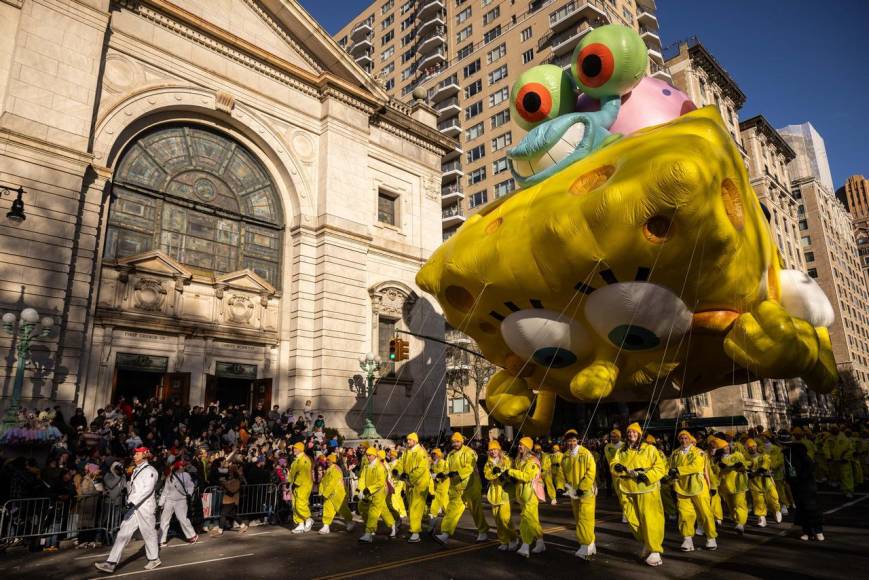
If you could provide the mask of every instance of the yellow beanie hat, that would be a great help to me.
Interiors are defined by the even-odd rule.
[[[440,457],[444,456],[443,455],[443,453],[441,449],[439,448],[435,448],[432,452],[435,456]]]
[[[553,448],[553,452],[560,452],[560,446],[556,444],[557,445],[553,445],[552,450]]]
[[[744,443],[747,448],[757,448],[758,446],[757,442],[753,439],[749,438]]]
[[[685,435],[693,442],[697,442],[695,438],[691,433],[686,430],[682,430],[678,433],[678,437],[682,437],[680,436]]]
[[[534,444],[532,439],[531,438],[526,436],[527,437],[522,437],[519,442],[519,445],[523,445],[526,449],[531,450],[534,448]]]
[[[710,437],[708,441],[710,447],[714,449],[722,449],[727,446],[728,442],[720,438]]]
[[[419,442],[419,438],[416,432],[408,434],[406,438],[406,439],[414,441],[418,443]]]
[[[656,444],[657,440],[656,439],[653,435],[650,434],[646,436],[645,441],[648,444]]]
[[[293,446],[293,449],[301,451],[304,451],[305,446],[304,443],[300,442],[296,442]]]
[[[378,454],[378,450],[374,447],[372,446],[367,448],[365,452],[366,456],[376,457]]]
[[[627,431],[634,431],[640,434],[642,434],[642,429],[638,422],[634,422],[627,427]]]
[[[332,464],[336,464],[337,462],[337,458],[336,454],[332,453],[326,456],[326,458],[328,462]]]
[[[459,432],[454,432],[451,437],[451,441],[456,442],[464,442],[465,439],[463,435]]]
[[[491,439],[488,445],[488,450],[491,450],[495,449],[500,450],[502,449],[498,440],[492,440]]]
[[[382,449],[377,451],[377,456],[382,460],[386,458],[386,451]]]
[[[574,438],[578,438],[578,432],[574,429],[569,429],[565,434],[563,438],[568,439],[572,437]]]
[[[621,437],[622,434],[620,430],[618,429],[613,429],[610,433],[611,436],[617,436]]]

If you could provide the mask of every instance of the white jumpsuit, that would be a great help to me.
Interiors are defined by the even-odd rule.
[[[162,511],[160,520],[161,538],[161,544],[166,542],[172,515],[174,514],[180,525],[185,536],[188,540],[197,535],[187,515],[187,496],[194,494],[195,486],[189,473],[182,471],[173,471],[167,479],[162,490],[159,501]]]
[[[155,520],[156,504],[154,493],[158,478],[158,471],[145,460],[133,471],[128,487],[127,502],[137,506],[127,511],[121,524],[107,561],[116,565],[120,560],[122,553],[136,530],[139,530],[144,540],[147,559],[151,561],[158,559],[159,553],[158,539]]]

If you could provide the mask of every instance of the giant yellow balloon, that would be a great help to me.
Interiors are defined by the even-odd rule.
[[[531,434],[548,430],[556,396],[573,401],[647,401],[653,397],[678,398],[757,378],[802,378],[816,391],[828,392],[838,380],[827,328],[833,321],[832,308],[820,288],[805,273],[781,270],[779,254],[739,153],[715,108],[707,107],[614,141],[536,184],[490,204],[473,216],[435,252],[416,277],[419,286],[436,297],[451,325],[474,338],[484,356],[501,368],[486,386],[486,406],[492,416],[505,424],[520,425]]]

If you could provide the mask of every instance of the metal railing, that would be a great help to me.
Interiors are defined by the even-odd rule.
[[[30,539],[40,539],[45,546],[54,546],[62,540],[75,538],[84,532],[103,533],[106,543],[110,542],[119,527],[125,512],[124,504],[100,494],[75,496],[65,500],[44,497],[40,498],[12,499],[5,502],[0,510],[0,546],[7,546],[15,542]]]

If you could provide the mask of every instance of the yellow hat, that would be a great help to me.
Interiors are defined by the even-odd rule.
[[[388,451],[389,458],[396,458],[398,455],[398,451],[394,448],[393,448]]]
[[[753,439],[749,438],[744,443],[747,448],[757,448],[758,446],[757,442]]]
[[[559,452],[560,450],[560,449],[559,445],[555,444],[557,445],[553,445],[552,450],[553,448],[553,452]]]
[[[378,454],[378,450],[374,447],[372,446],[367,448],[365,452],[366,456],[376,457]]]
[[[652,435],[650,434],[646,436],[645,441],[646,443],[655,445],[657,442],[656,438]]]
[[[727,441],[719,438],[711,437],[708,440],[709,446],[715,449],[722,449],[728,445]]]
[[[444,456],[443,455],[443,453],[441,449],[439,448],[435,448],[432,452],[435,456],[440,457]]]
[[[527,437],[522,437],[519,442],[519,445],[523,445],[526,449],[531,450],[534,448],[534,444],[532,439],[531,438],[526,436]]]
[[[337,462],[337,458],[336,454],[332,453],[328,455],[327,455],[326,459],[329,463],[334,464],[338,463]]]
[[[696,440],[692,434],[686,430],[682,430],[678,433],[678,437],[682,437],[680,436],[685,435],[689,438],[690,441],[695,442],[696,442]]]
[[[570,437],[578,438],[578,432],[574,429],[570,429],[565,433],[564,438],[567,439],[572,438]]]
[[[382,460],[386,458],[386,451],[382,449],[380,450],[378,450],[377,455]]]
[[[418,443],[419,442],[419,438],[416,432],[408,434],[405,440],[410,440],[414,441]]]
[[[621,437],[622,435],[621,431],[618,429],[613,429],[610,433],[611,436],[617,436]]]
[[[642,429],[638,422],[634,422],[627,427],[627,431],[634,431],[640,434],[642,434]]]
[[[493,439],[492,441],[491,439],[488,445],[488,450],[492,450],[495,449],[500,450],[502,449],[498,440]]]
[[[536,451],[542,451],[542,446],[539,444],[534,444],[533,448],[535,452]]]
[[[454,442],[464,442],[465,439],[463,435],[459,432],[454,432],[451,437],[451,441]]]
[[[304,443],[300,442],[296,442],[293,446],[293,449],[301,451],[304,451],[305,446]]]

